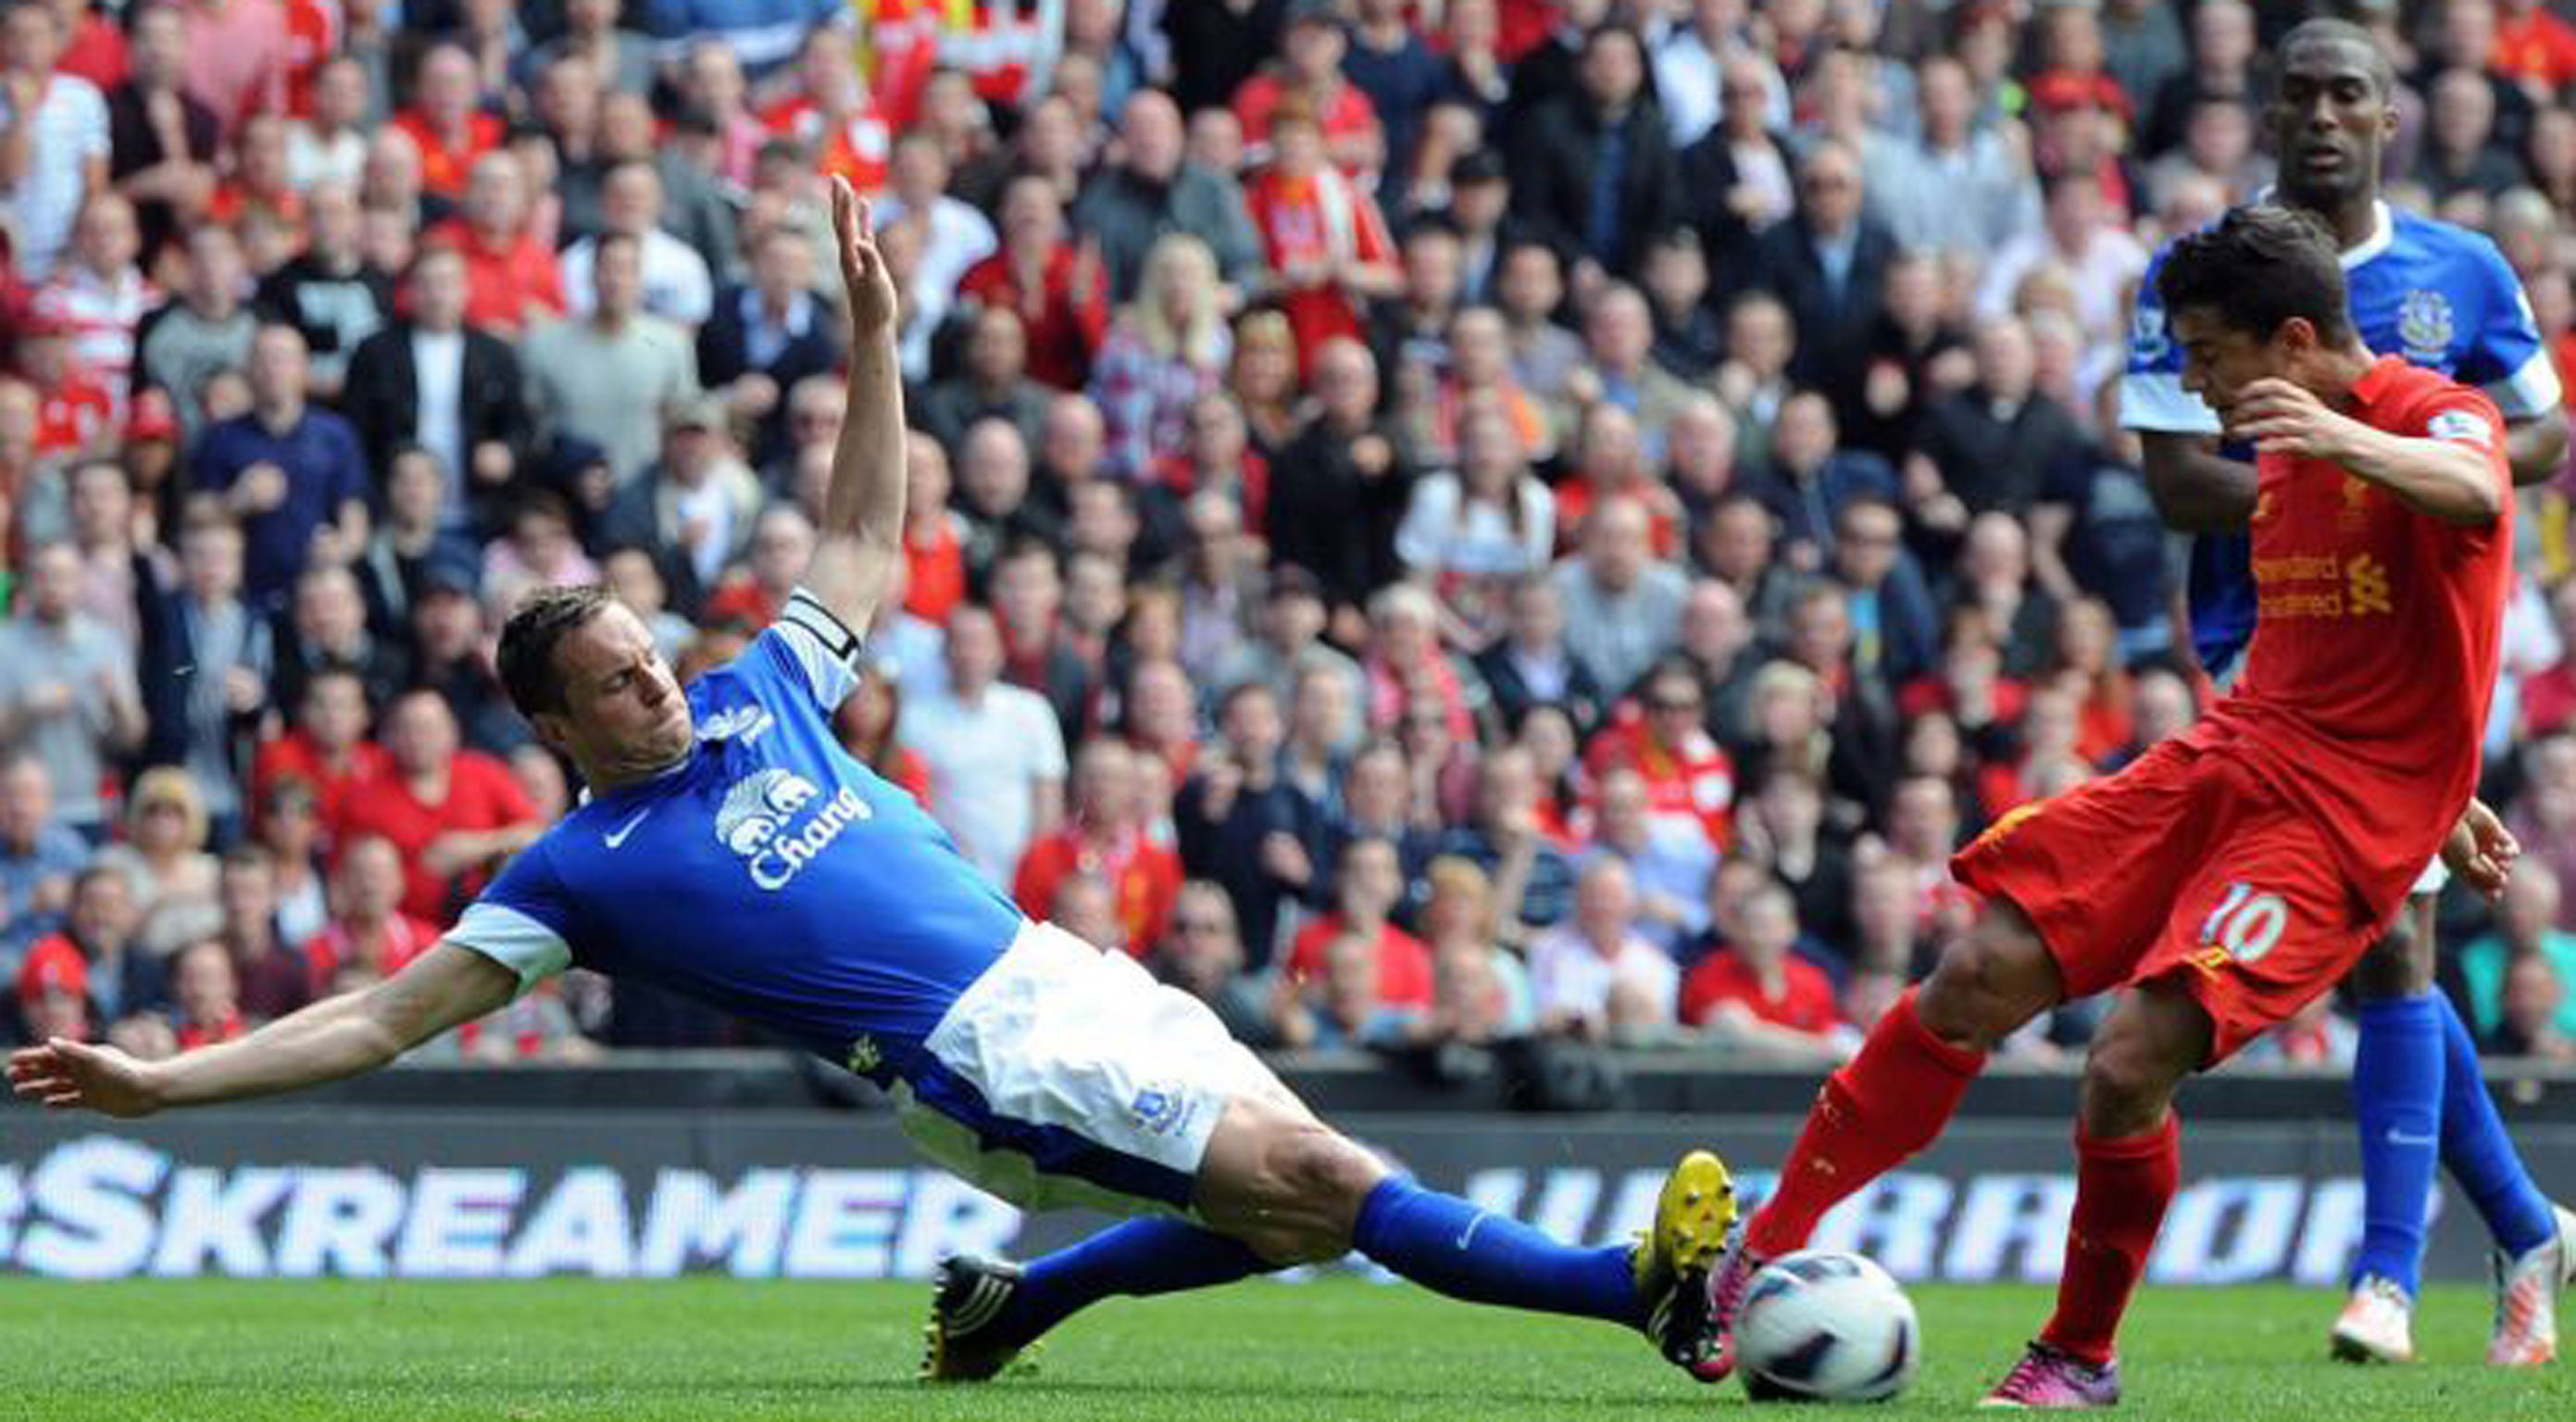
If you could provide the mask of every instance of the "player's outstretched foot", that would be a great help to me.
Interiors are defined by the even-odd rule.
[[[2045,1343],[2033,1341],[2016,1367],[1979,1403],[1980,1409],[2011,1410],[2039,1409],[2066,1410],[2116,1407],[2120,1393],[2116,1361],[2095,1366]]]
[[[2494,1328],[2487,1354],[2488,1364],[2501,1367],[2535,1367],[2554,1361],[2557,1353],[2556,1308],[2560,1292],[2576,1280],[2576,1212],[2554,1205],[2555,1231],[2549,1240],[2510,1259],[2500,1254],[2495,1257],[2496,1304]]]
[[[1638,1293],[1648,1308],[1647,1334],[1667,1360],[1697,1376],[1715,1353],[1716,1333],[1711,1306],[1710,1275],[1724,1251],[1737,1211],[1732,1181],[1724,1164],[1712,1152],[1692,1151],[1679,1160],[1662,1188],[1651,1229],[1632,1256]]]
[[[1022,1270],[1014,1264],[968,1256],[953,1256],[940,1263],[930,1318],[924,1330],[926,1344],[920,1375],[925,1383],[987,1381],[1011,1365],[1022,1353],[1024,1344],[1006,1340],[994,1327],[1019,1285]]]
[[[2412,1298],[2397,1281],[2373,1274],[2357,1280],[2343,1310],[2330,1331],[2330,1354],[2337,1360],[2355,1363],[2409,1363],[2416,1357],[2411,1335]]]
[[[1714,1341],[1704,1361],[1688,1368],[1693,1377],[1704,1383],[1719,1383],[1733,1373],[1736,1362],[1732,1329],[1752,1281],[1769,1260],[1754,1255],[1747,1241],[1739,1237],[1709,1282],[1709,1329]]]

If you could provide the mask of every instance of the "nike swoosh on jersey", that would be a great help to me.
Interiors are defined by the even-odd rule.
[[[652,812],[652,808],[648,807],[616,829],[603,835],[604,842],[608,848],[615,849],[620,847],[631,834]]]

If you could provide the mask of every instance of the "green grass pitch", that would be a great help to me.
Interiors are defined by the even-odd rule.
[[[1456,1306],[1406,1289],[1349,1282],[1241,1285],[1218,1293],[1100,1306],[1050,1340],[1035,1372],[984,1386],[928,1389],[911,1382],[926,1287],[889,1284],[556,1281],[512,1284],[143,1282],[91,1285],[13,1280],[0,1284],[0,1419],[166,1419],[617,1419],[986,1419],[1255,1422],[1271,1419],[1473,1419],[1478,1422],[1845,1415],[1813,1407],[1750,1413],[1738,1388],[1698,1389],[1654,1360],[1642,1342],[1603,1326]],[[2477,1288],[2441,1288],[2427,1302],[2418,1339],[2434,1361],[2404,1369],[2355,1370],[2323,1360],[2331,1295],[2278,1288],[2149,1290],[2130,1319],[2126,1416],[2244,1422],[2305,1417],[2347,1422],[2576,1417],[2576,1367],[2506,1375],[2478,1366],[2487,1302]],[[2048,1305],[2045,1290],[2004,1287],[1918,1289],[1929,1348],[1924,1376],[1900,1403],[1850,1412],[1867,1417],[1958,1416],[2011,1360]]]

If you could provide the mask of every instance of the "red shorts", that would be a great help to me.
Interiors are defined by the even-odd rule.
[[[2027,914],[2061,971],[2068,999],[2170,977],[2198,1000],[2215,1025],[2209,1063],[2215,1065],[2340,981],[2382,928],[2339,870],[2325,833],[2307,814],[2291,806],[2241,761],[2167,741],[2117,775],[2006,814],[1951,861],[1953,876],[1977,892],[2006,898]]]

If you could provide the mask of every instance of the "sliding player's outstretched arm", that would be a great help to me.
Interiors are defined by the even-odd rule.
[[[834,454],[818,543],[804,585],[851,631],[864,636],[900,557],[906,486],[904,462],[905,423],[896,334],[897,294],[873,230],[871,213],[844,180],[832,180],[833,215],[850,324],[847,409]]]
[[[120,1117],[286,1092],[376,1069],[436,1034],[509,1004],[520,986],[517,974],[487,956],[442,942],[392,977],[364,989],[322,1000],[243,1037],[157,1062],[141,1062],[116,1049],[59,1039],[13,1053],[8,1064],[9,1083],[19,1096],[59,1109],[85,1108]]]

